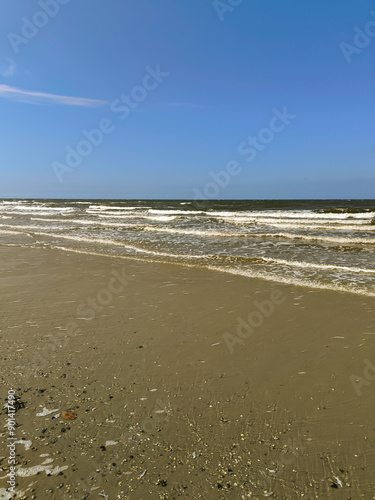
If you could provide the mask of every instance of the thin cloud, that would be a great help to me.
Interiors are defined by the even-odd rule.
[[[20,89],[6,85],[0,85],[0,97],[3,98],[31,104],[54,104],[70,106],[93,107],[97,107],[106,104],[107,101],[77,97],[64,96],[40,92],[29,91]]]
[[[9,59],[8,58],[6,67],[3,68],[1,72],[2,76],[6,77],[10,77],[14,75],[16,68],[16,66],[15,62],[11,59]]]

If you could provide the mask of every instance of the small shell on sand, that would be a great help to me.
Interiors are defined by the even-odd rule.
[[[77,413],[72,410],[68,410],[61,413],[61,417],[65,420],[73,420],[77,418]]]

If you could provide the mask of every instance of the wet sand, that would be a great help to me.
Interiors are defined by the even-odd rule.
[[[289,499],[375,499],[374,411],[375,407],[375,299],[334,292],[311,290],[204,270],[43,249],[0,248],[0,286],[2,311],[0,324],[1,400],[5,404],[9,388],[18,396],[16,438],[17,468],[17,499],[173,499],[178,497],[212,499],[272,498]],[[8,435],[6,410],[1,409],[2,431],[0,498],[7,498]],[[61,413],[71,408],[78,418],[64,421]]]

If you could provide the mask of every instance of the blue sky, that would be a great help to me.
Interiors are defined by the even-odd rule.
[[[202,1],[150,0],[69,0],[27,0],[3,0],[0,22],[0,197],[107,198],[193,198],[199,191],[204,197],[231,198],[373,198],[375,190],[374,143],[375,18],[371,14],[375,4],[372,0],[333,0],[322,2],[243,0]],[[107,132],[92,136],[97,145],[82,146],[79,164],[73,167],[67,160],[67,147],[77,151],[78,144],[89,139],[82,133],[102,126]],[[276,110],[285,110],[295,117],[280,131],[266,134]],[[258,138],[266,138],[252,161],[238,149],[249,137]],[[221,186],[212,177],[227,168],[228,162],[237,162],[237,175],[225,174]],[[355,38],[355,27],[364,31],[367,25],[371,36]],[[345,57],[342,46],[343,41],[353,47]],[[130,104],[119,103],[130,94]],[[48,13],[41,14],[43,2]]]

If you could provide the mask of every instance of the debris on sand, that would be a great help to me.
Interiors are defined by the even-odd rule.
[[[75,411],[71,410],[67,410],[67,411],[62,412],[61,417],[65,420],[75,420],[77,417],[77,415]]]
[[[47,416],[58,411],[58,409],[49,410],[46,408],[45,407],[42,411],[42,412],[36,414],[36,416],[41,417]]]

